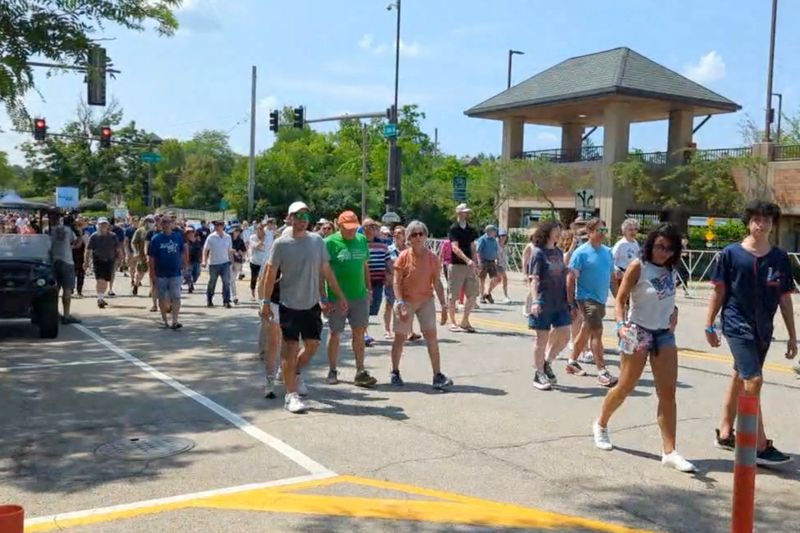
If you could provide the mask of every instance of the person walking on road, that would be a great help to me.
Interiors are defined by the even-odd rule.
[[[404,345],[411,331],[414,317],[418,320],[427,348],[433,373],[432,385],[434,389],[445,390],[453,385],[453,381],[441,372],[440,355],[437,334],[436,313],[434,301],[434,291],[441,305],[441,324],[447,323],[447,302],[439,273],[441,268],[440,262],[437,256],[425,246],[428,235],[428,230],[425,224],[416,220],[408,224],[406,231],[407,240],[410,244],[399,256],[395,263],[394,287],[396,296],[394,328],[394,337],[391,355],[392,362],[391,385],[404,386],[399,367]]]
[[[248,248],[250,252],[250,287],[252,300],[256,300],[256,296],[255,292],[257,283],[262,267],[266,261],[274,241],[274,237],[272,233],[265,230],[265,224],[261,223],[256,225],[255,232],[249,237]]]
[[[290,231],[275,241],[268,261],[263,288],[260,315],[264,321],[272,320],[271,298],[278,271],[281,271],[279,317],[283,340],[281,362],[286,392],[284,405],[289,412],[298,413],[307,411],[307,407],[300,395],[308,395],[308,390],[299,371],[309,363],[319,346],[322,328],[321,313],[323,305],[327,313],[332,309],[324,295],[323,277],[338,300],[339,310],[345,316],[348,311],[347,301],[329,265],[327,250],[323,240],[318,234],[307,231],[311,216],[307,205],[299,201],[289,205],[288,218]],[[304,348],[299,347],[302,338]]]
[[[757,200],[746,205],[744,219],[748,234],[742,242],[730,245],[720,252],[712,278],[714,289],[708,307],[705,332],[707,341],[712,347],[719,347],[721,343],[715,324],[718,313],[722,313],[722,332],[726,339],[734,359],[733,375],[724,399],[722,417],[714,443],[718,448],[734,450],[736,442],[734,427],[737,411],[738,397],[742,394],[759,398],[757,449],[757,465],[764,466],[783,464],[792,461],[791,457],[780,451],[767,439],[760,404],[760,395],[763,384],[762,370],[773,337],[774,317],[779,307],[788,333],[785,357],[792,360],[797,354],[797,340],[791,295],[794,289],[791,263],[786,252],[770,243],[770,232],[777,226],[780,216],[780,209],[776,204]]]
[[[148,257],[146,251],[148,233],[154,229],[155,221],[152,215],[148,215],[143,220],[132,236],[131,240],[132,254],[135,260],[134,265],[131,269],[132,294],[137,297],[139,287],[141,287],[144,275],[148,272],[149,266]]]
[[[606,396],[599,417],[593,425],[595,446],[607,451],[613,448],[608,430],[608,424],[612,416],[635,388],[649,358],[658,398],[657,419],[662,437],[662,465],[683,472],[696,472],[696,467],[679,454],[676,447],[677,408],[675,399],[678,373],[678,358],[674,331],[677,325],[678,309],[675,304],[676,282],[675,268],[681,257],[681,237],[676,227],[666,223],[649,233],[645,242],[641,259],[635,259],[627,265],[615,302],[615,312],[621,349],[621,366],[619,382]]]
[[[566,282],[567,270],[563,258],[563,253],[556,245],[559,241],[561,229],[557,222],[546,221],[540,223],[534,232],[532,240],[533,245],[529,271],[531,304],[529,310],[528,327],[536,331],[534,354],[534,362],[535,370],[533,384],[538,390],[550,390],[557,382],[557,378],[552,368],[552,363],[568,342],[571,321],[570,310],[567,303],[567,293]]]
[[[365,334],[369,319],[369,294],[373,289],[370,284],[370,271],[368,265],[370,253],[367,237],[358,233],[359,223],[357,215],[351,211],[345,211],[338,216],[339,231],[324,239],[331,268],[341,290],[347,301],[347,313],[343,312],[336,307],[337,297],[328,285],[327,296],[333,306],[328,318],[330,333],[327,352],[329,367],[327,384],[338,384],[337,364],[340,348],[341,336],[345,326],[345,321],[349,322],[352,333],[352,348],[355,356],[356,370],[354,385],[361,387],[373,387],[378,381],[365,370]]]
[[[113,271],[120,255],[120,244],[115,234],[110,231],[110,225],[108,219],[104,217],[100,217],[97,222],[97,230],[89,239],[86,252],[86,261],[92,260],[96,282],[97,305],[101,310],[109,304],[105,301],[106,291],[113,276]]]
[[[567,280],[568,291],[567,296],[571,312],[582,314],[583,324],[578,335],[574,340],[573,350],[566,367],[567,373],[582,376],[587,375],[576,359],[589,343],[598,371],[598,384],[609,388],[616,384],[617,378],[611,375],[605,364],[602,339],[603,329],[603,319],[606,313],[605,303],[608,298],[613,267],[613,260],[610,249],[603,244],[608,229],[600,218],[592,218],[586,224],[588,241],[576,249],[571,258]]]
[[[374,220],[370,218],[365,218],[362,224],[365,236],[367,240],[370,254],[369,261],[370,282],[372,287],[369,316],[378,316],[382,302],[385,286],[392,283],[391,260],[387,244],[379,235],[380,225]],[[365,339],[366,346],[372,346],[374,339],[366,332]]]
[[[485,227],[484,234],[477,241],[476,245],[480,285],[480,304],[489,303],[494,304],[494,300],[491,293],[497,284],[497,259],[499,255],[499,243],[497,239],[497,226],[490,224]],[[486,278],[489,277],[489,287],[487,292],[486,288]]]
[[[612,248],[612,255],[614,259],[614,264],[615,270],[614,274],[615,286],[619,285],[627,268],[635,259],[639,258],[640,252],[640,247],[636,237],[640,228],[639,222],[636,219],[630,218],[624,221],[621,226],[622,235]]]
[[[188,263],[188,251],[183,235],[173,230],[173,220],[169,215],[161,218],[161,232],[155,235],[151,241],[148,253],[150,260],[150,269],[155,273],[156,287],[161,315],[164,326],[175,330],[181,328],[182,324],[178,320],[181,303],[182,270]],[[167,314],[171,314],[171,323],[167,318]]]
[[[248,250],[246,241],[243,237],[243,230],[237,226],[231,229],[231,241],[233,252],[231,267],[230,284],[230,290],[232,299],[234,304],[239,305],[237,282],[241,279],[245,258],[246,259]]]
[[[278,270],[269,302],[273,316],[268,320],[261,318],[260,322],[258,344],[258,355],[260,360],[264,362],[266,379],[264,393],[264,398],[271,399],[276,398],[275,389],[275,381],[280,371],[280,367],[277,363],[277,358],[281,347],[282,337],[280,326],[279,308],[280,300],[280,282],[281,274]],[[264,259],[258,270],[258,277],[256,288],[259,300],[264,301],[265,295],[264,284],[266,279],[267,263],[275,238],[275,220],[267,217],[261,226],[264,233],[263,240],[251,240],[251,261],[258,254],[263,254]]]
[[[456,206],[457,220],[451,227],[448,236],[452,249],[452,262],[449,273],[449,307],[450,331],[475,333],[474,329],[469,321],[470,314],[475,305],[479,290],[476,266],[477,253],[475,241],[478,237],[477,232],[473,226],[469,225],[468,218],[471,212],[466,203]],[[463,288],[466,298],[462,319],[460,323],[456,322],[456,303]]]
[[[82,230],[85,225],[85,221],[80,218],[74,223],[73,231],[77,238],[73,243],[72,248],[72,254],[76,280],[73,296],[77,298],[82,298],[86,272],[85,253],[87,243]]]
[[[73,245],[79,238],[64,220],[59,220],[58,224],[50,228],[51,250],[51,255],[53,262],[53,272],[57,287],[61,292],[63,312],[61,320],[62,324],[72,324],[81,322],[71,315],[71,297],[75,284],[75,268],[73,256]]]
[[[198,280],[201,272],[202,257],[203,251],[203,244],[195,229],[189,227],[184,234],[186,242],[188,258],[188,265],[185,274],[185,281],[188,287],[188,291],[190,294],[194,292],[194,287]]]
[[[499,246],[497,261],[497,281],[494,286],[501,285],[504,297],[500,303],[508,305],[514,303],[508,293],[508,275],[509,267],[508,244],[509,238],[507,230],[499,228],[497,237]],[[489,294],[491,295],[491,289]]]
[[[221,277],[222,281],[222,291],[224,307],[231,308],[231,297],[230,286],[232,282],[231,277],[231,264],[233,257],[232,239],[224,230],[224,223],[220,221],[213,221],[214,231],[206,239],[203,251],[203,269],[208,265],[209,277],[206,294],[207,298],[207,307],[213,307],[213,299],[216,289],[217,280]]]

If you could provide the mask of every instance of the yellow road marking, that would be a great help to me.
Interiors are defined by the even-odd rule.
[[[728,365],[732,365],[732,358],[713,353],[690,349],[683,348],[678,351],[679,356],[694,359],[724,363]],[[477,324],[489,326],[498,329],[515,331],[533,335],[533,332],[525,326],[515,323],[475,317],[471,317],[471,321]],[[776,372],[788,374],[794,374],[794,370],[788,366],[771,363],[765,363],[764,369]],[[607,345],[616,345],[617,340],[610,337],[604,337],[603,342]]]
[[[650,533],[645,530],[633,529],[620,525],[470,497],[457,494],[397,483],[350,476],[339,476],[332,478],[303,482],[285,486],[254,489],[178,502],[159,504],[50,522],[26,527],[26,533],[37,533],[102,523],[180,509],[197,508],[322,515],[355,518],[370,518],[403,521],[412,521],[497,527],[555,529],[580,529],[609,533]],[[394,498],[372,498],[298,493],[311,488],[332,487],[336,485],[356,485],[400,492],[416,496],[424,496],[435,500],[410,500]]]

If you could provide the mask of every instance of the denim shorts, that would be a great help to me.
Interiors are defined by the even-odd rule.
[[[651,344],[647,349],[648,354],[657,355],[661,348],[676,347],[676,341],[674,332],[669,329],[658,329],[654,330],[646,328],[636,324],[637,328],[647,333]]]
[[[528,325],[529,329],[541,331],[548,331],[552,328],[557,328],[571,325],[571,315],[567,307],[552,309],[543,309],[538,316],[529,314],[528,319]]]
[[[749,379],[761,376],[764,363],[770,346],[769,342],[765,343],[758,339],[747,339],[725,336],[726,340],[730,348],[734,361],[734,368],[742,379]]]
[[[181,284],[182,280],[180,276],[176,277],[158,277],[156,280],[157,294],[159,299],[175,301],[179,301],[181,297]]]

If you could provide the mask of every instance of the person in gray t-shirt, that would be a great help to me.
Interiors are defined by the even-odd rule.
[[[73,255],[73,244],[78,238],[71,228],[61,223],[50,228],[51,250],[51,256],[53,263],[53,272],[57,287],[61,290],[63,311],[62,320],[63,324],[80,323],[78,319],[71,316],[71,295],[75,285],[75,271]]]
[[[323,278],[336,295],[343,314],[347,314],[347,302],[329,265],[327,250],[321,237],[307,231],[310,220],[309,208],[302,202],[295,202],[289,206],[288,217],[289,228],[273,245],[267,267],[261,277],[258,288],[261,304],[260,317],[267,322],[273,319],[273,312],[270,303],[278,271],[282,274],[280,282],[280,301],[278,318],[284,343],[281,356],[283,375],[286,389],[285,408],[293,413],[305,412],[307,407],[299,397],[308,394],[299,370],[307,365],[319,347],[322,328],[321,315],[322,308],[327,313],[330,309],[330,305],[325,297]],[[301,337],[303,341],[303,350],[299,349]]]

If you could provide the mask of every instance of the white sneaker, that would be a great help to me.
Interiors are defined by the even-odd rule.
[[[500,304],[509,305],[507,304],[512,304],[513,302],[510,298],[506,297],[499,301]]]
[[[273,399],[276,397],[275,392],[275,380],[271,377],[267,377],[264,392],[264,397],[268,399]]]
[[[308,396],[308,390],[303,378],[302,379],[302,375],[298,373],[296,376],[296,385],[297,391],[300,396]]]
[[[591,351],[586,351],[580,356],[579,361],[580,362],[586,364],[594,364],[595,362],[594,357]]]
[[[306,411],[307,407],[300,397],[297,393],[288,393],[285,397],[285,409],[292,413],[302,413]]]
[[[662,467],[671,468],[681,472],[688,473],[697,472],[697,468],[690,462],[681,456],[676,450],[670,453],[662,456]]]
[[[593,424],[593,428],[594,442],[596,447],[602,450],[609,451],[613,449],[613,446],[611,442],[609,432],[607,428],[601,428],[596,420]]]
[[[275,381],[278,383],[283,383],[282,368],[279,364],[275,376]]]

